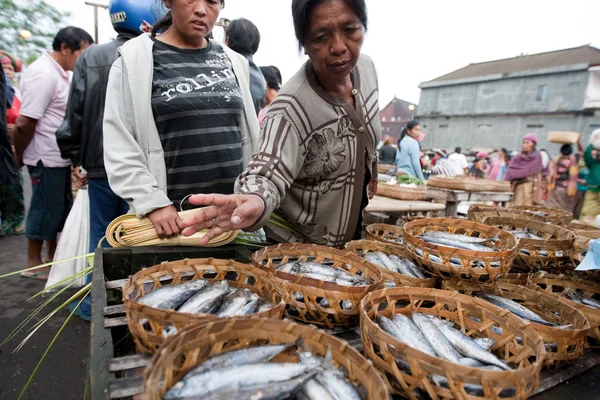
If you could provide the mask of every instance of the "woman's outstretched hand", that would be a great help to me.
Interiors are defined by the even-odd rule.
[[[210,194],[206,195],[197,195],[193,196],[188,200],[191,204],[204,207],[196,212],[193,216],[187,218],[182,222],[184,236],[190,236],[201,230],[208,229],[208,232],[199,240],[199,245],[206,245],[211,240],[222,233],[234,230],[247,228],[255,224],[264,212],[265,205],[261,197],[254,195],[233,195]]]

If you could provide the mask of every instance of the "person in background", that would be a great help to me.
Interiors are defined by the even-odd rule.
[[[473,164],[469,170],[468,173],[469,176],[482,179],[486,177],[485,166],[485,158],[476,158],[473,163]]]
[[[457,175],[452,165],[448,162],[446,150],[437,150],[434,157],[435,164],[431,171],[431,175],[449,177],[453,177]]]
[[[90,214],[89,252],[93,252],[99,244],[103,247],[110,247],[107,241],[99,242],[105,235],[106,228],[114,219],[128,212],[129,208],[128,204],[111,190],[104,165],[103,142],[102,128],[106,94],[110,70],[117,57],[117,50],[128,41],[144,32],[149,32],[153,24],[165,15],[166,9],[155,7],[155,0],[111,0],[108,7],[109,13],[113,27],[118,34],[117,38],[109,43],[89,47],[77,60],[71,84],[69,100],[65,119],[56,132],[57,142],[63,158],[71,160],[77,174],[81,165],[87,173]],[[89,321],[91,316],[89,295],[75,313],[83,319]],[[88,284],[93,276],[88,275]],[[74,306],[78,304],[80,300],[75,300]]]
[[[57,241],[57,235],[61,231],[72,204],[70,161],[62,159],[56,140],[56,130],[64,119],[68,100],[70,81],[69,71],[73,71],[77,59],[83,50],[93,43],[91,36],[81,28],[69,27],[60,30],[54,38],[51,52],[46,52],[28,67],[21,78],[22,104],[20,114],[15,124],[14,143],[18,165],[27,164],[32,185],[32,196],[26,223],[25,235],[28,239],[27,268],[43,264],[42,253],[43,243],[47,243],[46,262],[53,259]],[[46,280],[50,267],[23,273],[23,277]]]
[[[258,118],[259,124],[262,128],[262,123],[267,114],[270,105],[275,98],[279,92],[280,88],[280,84],[278,76],[275,67],[260,67],[260,68],[267,83],[267,90],[265,98],[265,103],[259,114]]]
[[[543,202],[543,197],[548,188],[545,182],[545,173],[540,152],[536,150],[538,140],[536,133],[530,133],[525,135],[522,143],[522,151],[512,159],[507,169],[504,180],[512,182],[514,194],[512,205],[517,206],[541,205]]]
[[[249,70],[247,60],[227,47],[207,38],[214,26],[224,5],[224,1],[197,0],[192,2],[163,0],[170,12],[153,26],[151,35],[144,34],[130,40],[122,46],[109,75],[103,126],[104,162],[111,189],[116,195],[128,202],[131,212],[140,218],[148,216],[159,237],[178,235],[182,221],[174,204],[179,207],[190,193],[211,193],[232,194],[236,180],[250,160],[257,146],[259,134],[258,122],[248,83]]]
[[[253,58],[259,48],[261,38],[260,33],[255,24],[245,18],[242,18],[231,21],[226,30],[226,35],[225,42],[227,46],[247,59],[250,67],[250,88],[257,116],[265,103],[265,97],[267,90],[267,85],[263,74],[258,66],[254,63]]]
[[[504,177],[506,173],[507,168],[511,161],[513,157],[509,152],[506,152],[505,155],[504,160],[504,164],[501,168],[497,178],[498,181],[504,180]]]
[[[581,217],[586,220],[593,220],[600,212],[600,129],[597,129],[591,133],[590,143],[584,152],[584,160],[589,172],[587,180],[587,185],[588,189],[585,195],[584,203],[582,208]]]
[[[408,174],[421,180],[424,180],[421,162],[421,156],[420,145],[418,140],[421,136],[421,127],[418,121],[413,120],[407,123],[407,125],[403,130],[399,142],[399,146],[395,162],[397,169],[397,175]]]
[[[490,162],[488,167],[487,172],[488,179],[495,180],[502,180],[499,177],[504,166],[506,166],[506,159],[507,151],[504,147],[498,150],[496,157],[492,158]]]
[[[281,87],[283,83],[282,76],[280,70],[275,66],[269,66],[275,73],[277,77],[277,81],[279,86]]]
[[[461,153],[462,151],[461,147],[456,147],[454,152],[448,156],[448,161],[455,171],[455,176],[461,176],[467,174],[467,169],[469,165],[466,158],[464,154]]]
[[[588,176],[589,174],[589,170],[586,165],[585,161],[582,156],[578,163],[579,171],[577,188],[577,192],[575,196],[573,208],[573,215],[574,219],[578,220],[581,218],[583,206],[586,194],[588,190],[587,183]]]
[[[24,223],[25,211],[22,183],[23,179],[19,170],[17,181],[9,185],[4,185],[0,186],[0,214],[2,221],[1,227],[6,235],[20,235],[24,233],[25,229]],[[6,78],[6,83],[14,92],[11,105],[6,109],[5,118],[8,137],[10,141],[12,150],[12,144],[14,129],[14,125],[19,115],[21,106],[20,93],[13,85],[16,72],[20,72],[21,65],[20,60],[16,59],[9,54],[4,52],[0,52],[0,59]]]
[[[11,144],[8,135],[6,123],[6,109],[11,106],[11,102],[14,96],[10,89],[10,82],[5,75],[4,69],[0,69],[0,186],[9,186],[18,182],[18,173],[16,167]],[[4,237],[5,233],[0,224],[0,238]],[[0,215],[1,222],[3,215]],[[0,202],[3,200],[0,197]]]
[[[547,204],[550,207],[572,212],[574,205],[575,197],[577,190],[579,171],[577,158],[573,154],[572,146],[568,144],[563,144],[560,149],[560,156],[550,162],[550,175],[548,189],[549,192]]]
[[[394,165],[396,159],[397,149],[392,146],[392,139],[389,137],[385,139],[383,146],[379,150],[379,164],[386,165]]]
[[[207,206],[185,221],[184,235],[190,235],[198,230],[211,229],[198,243],[203,244],[218,234],[235,229],[256,230],[264,225],[269,239],[278,242],[307,242],[341,248],[346,242],[362,236],[362,212],[377,190],[377,146],[380,140],[381,132],[378,115],[379,111],[377,74],[372,60],[361,52],[368,20],[365,0],[292,0],[292,12],[296,37],[309,59],[285,85],[271,106],[262,129],[260,149],[236,184],[237,194],[229,196],[211,195],[194,196],[190,200],[193,204]],[[288,223],[289,230],[268,223],[273,211]]]

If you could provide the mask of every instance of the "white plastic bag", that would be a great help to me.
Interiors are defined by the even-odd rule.
[[[79,190],[74,203],[68,216],[58,242],[57,247],[53,261],[58,261],[78,256],[82,256],[87,254],[89,249],[89,221],[90,217],[88,188]],[[53,264],[46,285],[46,289],[80,272],[88,267],[88,259],[86,257],[77,259]],[[80,288],[84,286],[86,277],[82,275],[70,288]],[[73,278],[61,284],[61,288],[73,282]]]

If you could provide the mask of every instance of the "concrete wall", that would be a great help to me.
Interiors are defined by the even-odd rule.
[[[510,150],[518,150],[524,134],[531,132],[537,132],[539,140],[539,148],[545,148],[553,155],[558,154],[559,145],[547,143],[547,132],[552,131],[572,131],[581,132],[583,136],[583,145],[587,144],[592,130],[600,128],[600,111],[594,115],[586,116],[579,114],[569,113],[553,115],[544,115],[485,117],[421,117],[422,130],[427,133],[422,146],[428,148],[433,147],[437,148],[452,149],[457,146],[465,148],[495,148],[504,147]]]
[[[518,113],[518,114],[541,113],[582,110],[588,81],[588,71],[575,71],[535,76],[487,81],[488,82],[470,83],[451,86],[423,88],[419,103],[418,115],[422,118],[426,116],[441,116],[505,114]],[[544,98],[538,99],[538,95],[543,94],[542,86],[546,86]]]

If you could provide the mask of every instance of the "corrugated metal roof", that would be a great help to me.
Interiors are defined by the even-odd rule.
[[[508,74],[525,71],[531,71],[579,64],[600,65],[600,49],[588,45],[578,47],[537,54],[520,56],[512,58],[472,64],[427,82],[440,82],[479,77],[500,74]]]

